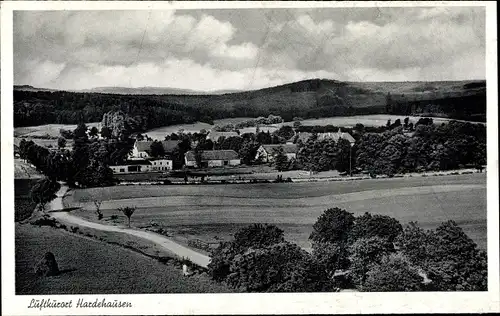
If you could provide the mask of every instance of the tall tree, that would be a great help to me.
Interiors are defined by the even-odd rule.
[[[288,159],[282,147],[277,147],[279,148],[275,149],[274,158],[274,162],[276,170],[280,171],[278,172],[286,171],[288,168]]]
[[[150,145],[150,152],[152,157],[156,158],[165,156],[165,150],[162,143],[156,140]]]
[[[56,193],[60,188],[60,184],[56,181],[48,178],[44,178],[40,180],[32,187],[30,195],[34,203],[37,203],[39,211],[45,211],[46,204],[50,202],[56,198]]]

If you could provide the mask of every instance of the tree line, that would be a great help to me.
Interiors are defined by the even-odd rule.
[[[210,263],[208,269],[210,276],[215,280],[246,292],[309,292],[334,291],[345,288],[353,288],[362,291],[487,291],[487,266],[486,253],[478,248],[475,242],[467,236],[454,221],[446,221],[433,230],[423,230],[413,221],[404,227],[395,219],[388,216],[365,214],[358,216],[338,208],[329,208],[321,215],[313,226],[313,231],[310,236],[313,248],[312,253],[308,253],[296,245],[285,240],[283,230],[271,224],[253,224],[236,232],[232,241],[224,242],[212,251]]]

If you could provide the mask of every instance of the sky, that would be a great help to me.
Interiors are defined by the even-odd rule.
[[[74,90],[113,86],[128,87],[165,87],[203,91],[256,89],[305,79],[320,78],[347,81],[429,81],[485,79],[485,7],[407,7],[403,8],[329,8],[307,9],[248,9],[105,11],[14,11],[14,81],[16,85],[26,84],[45,88]]]

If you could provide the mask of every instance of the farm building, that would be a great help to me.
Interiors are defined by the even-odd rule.
[[[150,151],[153,141],[135,141],[133,149],[130,158],[134,159],[138,159],[151,158]],[[163,147],[165,152],[165,154],[169,155],[173,153],[174,149],[176,148],[180,141],[176,140],[167,140],[165,141],[160,141]]]
[[[111,166],[110,167],[115,174],[119,174],[139,172],[150,172],[165,171],[172,170],[173,166],[173,161],[169,159],[155,159],[151,160],[147,159],[134,159],[130,160],[127,160],[125,164],[121,165]]]
[[[296,134],[287,140],[287,144],[295,144],[300,141],[303,143],[307,142],[307,140],[314,134],[307,132],[301,132]]]
[[[138,172],[147,172],[151,170],[151,162],[147,160],[141,159],[137,159],[135,160],[128,160],[125,164],[121,165],[109,166],[115,174],[131,173]]]
[[[240,165],[241,161],[238,155],[238,153],[233,150],[213,150],[209,151],[202,151],[201,156],[202,167],[212,167],[235,166]],[[194,151],[188,151],[185,155],[185,165],[188,167],[196,167],[197,164]]]
[[[340,140],[338,139],[344,139],[348,141],[352,144],[356,141],[355,140],[349,133],[345,132],[341,132],[340,128],[339,131],[336,133],[318,133],[318,140],[332,139],[336,142]]]
[[[278,144],[274,145],[262,145],[258,148],[257,153],[255,159],[258,161],[269,162],[273,161],[277,151],[279,148],[283,148],[284,152],[288,159],[296,158],[297,146],[294,144]]]
[[[207,140],[210,140],[215,143],[216,142],[222,137],[228,138],[231,137],[239,136],[239,134],[235,132],[220,132],[212,130],[211,130],[207,136],[206,137]]]

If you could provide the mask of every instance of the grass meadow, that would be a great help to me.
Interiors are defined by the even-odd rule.
[[[232,292],[222,285],[210,281],[206,275],[195,275],[189,278],[184,277],[181,269],[170,262],[163,263],[131,250],[80,235],[76,235],[63,230],[47,227],[38,227],[27,224],[16,224],[15,249],[16,283],[16,295],[55,294],[136,294],[159,293],[195,293]],[[34,275],[34,267],[47,251],[53,252],[62,272],[59,276],[41,278]],[[122,240],[120,244],[130,244],[130,240]],[[124,236],[114,236],[116,240]]]
[[[319,126],[331,125],[343,127],[353,126],[360,123],[366,126],[385,126],[389,119],[393,122],[399,118],[402,122],[406,116],[400,115],[379,114],[375,115],[363,115],[353,116],[335,117],[315,119],[306,119],[301,121],[301,125],[310,126],[321,125]],[[213,125],[201,122],[190,124],[181,124],[162,127],[149,130],[145,134],[154,139],[163,140],[165,136],[172,133],[176,133],[182,128],[186,133],[191,132],[191,133],[198,132],[203,129],[208,131],[216,125],[235,124],[250,119],[246,117],[241,117],[239,118],[232,118],[217,120],[215,120]],[[283,125],[293,126],[293,122],[285,122],[287,123],[275,124],[267,127],[265,126],[259,126],[260,130],[265,132],[268,131],[272,132]],[[434,122],[438,124],[451,120],[446,118],[433,117]],[[241,133],[251,132],[255,133],[255,127],[248,127],[240,130]],[[415,116],[409,116],[409,122],[416,123],[421,117]]]
[[[75,211],[74,214],[92,220],[97,220],[94,212],[93,199],[103,200],[101,208],[106,220],[114,215],[117,217],[116,224],[125,224],[125,217],[117,211],[117,207],[134,206],[138,208],[132,217],[132,226],[143,227],[155,223],[166,228],[169,233],[180,240],[196,238],[211,242],[222,239],[228,239],[240,227],[256,222],[276,224],[284,230],[287,239],[296,243],[306,249],[310,249],[308,238],[313,224],[326,208],[338,206],[360,216],[365,212],[392,216],[404,224],[416,220],[423,228],[436,228],[441,222],[451,219],[456,221],[470,237],[474,239],[482,249],[486,248],[486,179],[484,174],[469,174],[446,176],[362,180],[354,181],[300,183],[260,184],[156,186],[152,185],[109,187],[71,191],[64,201],[67,207],[82,207],[81,211]]]

